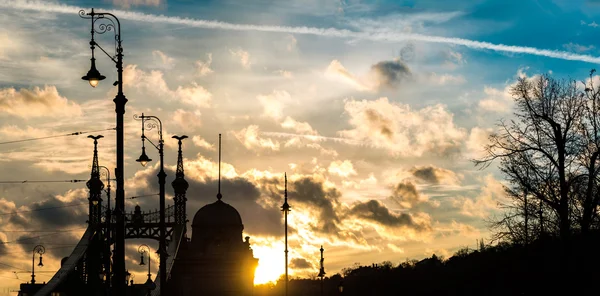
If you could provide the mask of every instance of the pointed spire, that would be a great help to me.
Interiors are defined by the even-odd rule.
[[[101,212],[99,204],[102,201],[101,196],[104,185],[100,178],[100,170],[98,161],[97,140],[104,137],[102,135],[94,136],[91,135],[87,137],[94,140],[94,149],[92,166],[90,179],[85,183],[89,190],[89,220],[90,224],[95,225],[100,223]]]
[[[217,199],[220,201],[222,199],[221,188],[221,134],[219,134],[219,151],[218,170],[218,190]]]
[[[325,275],[326,274],[324,268],[324,259],[323,255],[324,249],[322,244],[320,250],[321,255],[320,262],[320,270],[318,276],[319,277],[323,278]]]
[[[175,223],[185,225],[187,221],[186,220],[186,200],[187,202],[186,194],[189,184],[185,179],[182,152],[182,140],[183,140],[189,137],[185,135],[180,136],[172,136],[172,138],[177,139],[179,148],[178,151],[178,155],[176,172],[176,176],[175,180],[171,183],[174,189],[175,197],[174,196],[175,210]]]
[[[283,212],[289,212],[291,207],[290,206],[288,203],[287,196],[288,195],[287,188],[287,173],[284,173],[284,203],[281,208]]]

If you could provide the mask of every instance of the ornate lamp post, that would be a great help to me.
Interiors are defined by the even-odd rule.
[[[154,116],[147,116],[142,113],[142,116],[134,115],[134,119],[142,121],[142,153],[136,161],[141,163],[143,167],[152,160],[146,155],[144,143],[146,140],[158,150],[160,159],[160,170],[157,176],[159,180],[160,219],[159,223],[160,233],[159,248],[158,252],[160,256],[159,274],[160,276],[160,295],[165,295],[166,277],[166,259],[168,255],[166,248],[166,238],[165,215],[165,186],[166,174],[164,171],[164,163],[163,159],[164,153],[164,145],[162,129],[162,123],[158,117]],[[159,141],[157,146],[145,136],[144,131],[145,128],[149,130],[156,128],[158,128]]]
[[[145,265],[144,260],[144,255],[148,253],[148,272],[147,276],[148,276],[147,280],[144,285],[147,287],[148,291],[147,290],[147,295],[150,295],[151,291],[155,289],[156,285],[154,283],[151,278],[151,259],[150,255],[151,251],[149,246],[143,244],[138,247],[138,253],[140,253],[140,264],[138,265],[142,266]]]
[[[94,49],[97,47],[103,51],[115,64],[117,69],[118,79],[113,85],[118,86],[118,92],[114,100],[116,116],[116,167],[115,171],[116,183],[116,188],[115,209],[114,214],[117,218],[115,236],[115,250],[113,258],[114,263],[113,267],[116,279],[114,287],[114,294],[118,296],[125,296],[125,225],[123,217],[124,213],[124,142],[123,119],[127,100],[123,93],[123,80],[122,76],[123,68],[123,53],[120,22],[116,16],[110,13],[97,13],[92,9],[90,13],[87,13],[83,10],[79,11],[79,16],[85,19],[91,19],[91,39],[90,44],[92,52],[91,67],[87,74],[81,78],[88,81],[92,87],[96,87],[98,83],[107,77],[100,74],[95,65]],[[94,41],[94,33],[102,34],[108,31],[114,31],[115,35],[115,56],[109,54]],[[106,20],[106,23],[100,23],[97,30],[95,25],[97,20]]]
[[[32,261],[32,273],[31,278],[32,276],[31,283],[32,285],[35,284],[35,255],[38,254],[39,254],[39,261],[38,266],[41,267],[43,266],[42,257],[42,256],[45,252],[45,250],[44,246],[40,245],[36,245],[33,250]]]
[[[288,174],[284,173],[285,183],[284,199],[284,203],[281,208],[284,213],[285,235],[285,251],[284,249],[285,257],[285,295],[287,296],[288,294],[288,214],[291,208],[287,200],[287,175]]]

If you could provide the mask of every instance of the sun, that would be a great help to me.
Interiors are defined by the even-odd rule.
[[[283,246],[275,246],[271,245],[267,246],[258,246],[254,245],[252,248],[254,252],[255,257],[259,259],[258,267],[256,269],[254,280],[254,284],[257,285],[263,284],[271,282],[275,283],[285,271]]]

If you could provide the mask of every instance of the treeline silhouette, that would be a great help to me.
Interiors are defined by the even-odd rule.
[[[323,295],[437,295],[478,295],[506,296],[511,295],[598,295],[599,288],[597,283],[600,278],[600,257],[596,246],[600,245],[600,232],[593,232],[584,236],[580,234],[572,236],[571,246],[576,251],[568,255],[568,270],[563,270],[561,262],[561,251],[563,244],[559,238],[549,236],[540,238],[527,245],[503,242],[493,246],[483,244],[477,249],[463,248],[451,257],[446,259],[434,255],[419,261],[410,260],[394,266],[390,261],[366,266],[356,266],[344,269],[342,273],[325,278],[323,284]],[[320,295],[321,284],[318,278],[290,280],[288,296],[310,295]],[[274,285],[255,286],[254,295],[284,295],[284,281],[280,280]],[[344,288],[341,294],[338,288],[341,283]]]

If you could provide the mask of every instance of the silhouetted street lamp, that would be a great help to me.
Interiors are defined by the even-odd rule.
[[[321,256],[320,261],[320,268],[319,273],[317,276],[321,278],[321,284],[320,295],[322,296],[323,294],[324,277],[326,273],[325,274],[324,265],[324,259],[323,255],[324,249],[322,245],[321,244],[320,253]]]
[[[94,49],[97,47],[109,57],[116,65],[118,77],[114,85],[118,86],[118,92],[114,99],[116,116],[116,167],[115,171],[116,183],[116,188],[115,209],[113,214],[117,217],[115,233],[115,243],[113,261],[113,267],[116,279],[113,293],[118,296],[125,296],[125,237],[124,208],[124,143],[123,118],[125,111],[125,107],[127,100],[123,93],[123,79],[122,75],[123,69],[123,53],[120,22],[116,16],[110,13],[97,13],[92,9],[90,13],[86,13],[83,9],[79,11],[79,16],[83,18],[91,20],[91,39],[90,44],[92,52],[91,67],[87,74],[81,78],[88,81],[92,87],[96,87],[100,81],[107,78],[100,74],[95,65]],[[114,31],[115,35],[115,55],[111,57],[100,45],[95,42],[94,37],[95,33],[102,34],[108,31]],[[105,19],[106,23],[100,23],[96,30],[96,21]]]
[[[344,289],[343,285],[343,281],[340,281],[339,285],[338,286],[338,290],[340,294],[342,294]]]
[[[31,284],[35,284],[35,255],[38,254],[39,254],[39,261],[38,266],[41,267],[43,266],[42,257],[42,256],[45,252],[45,250],[44,246],[40,245],[38,245],[33,248],[32,263],[32,273],[31,278],[32,276],[31,283]]]
[[[166,238],[165,215],[165,190],[166,174],[164,171],[164,145],[162,127],[162,122],[157,116],[147,116],[142,113],[142,116],[134,115],[134,119],[142,121],[142,153],[136,161],[140,162],[144,166],[152,160],[145,154],[145,140],[149,140],[147,141],[158,150],[160,159],[160,170],[158,174],[159,183],[160,219],[159,223],[160,233],[159,248],[158,252],[160,257],[159,271],[160,279],[160,295],[165,295],[166,277],[166,259],[168,255],[166,248]],[[145,136],[144,131],[146,129],[150,130],[155,128],[158,128],[159,141],[157,146]]]
[[[287,200],[287,175],[288,174],[284,173],[285,183],[284,199],[284,203],[281,208],[284,213],[285,235],[285,251],[284,249],[285,257],[285,295],[287,296],[288,294],[288,214],[290,211],[290,207]]]
[[[151,276],[151,258],[150,251],[151,253],[150,247],[144,244],[143,244],[138,247],[138,254],[139,252],[141,256],[140,259],[141,259],[139,265],[141,266],[145,265],[144,260],[144,256],[147,252],[148,256],[148,272],[147,276],[148,276],[147,280],[144,285],[146,286],[147,290],[147,295],[150,295],[151,291],[155,289],[156,286],[154,282],[152,281]]]

